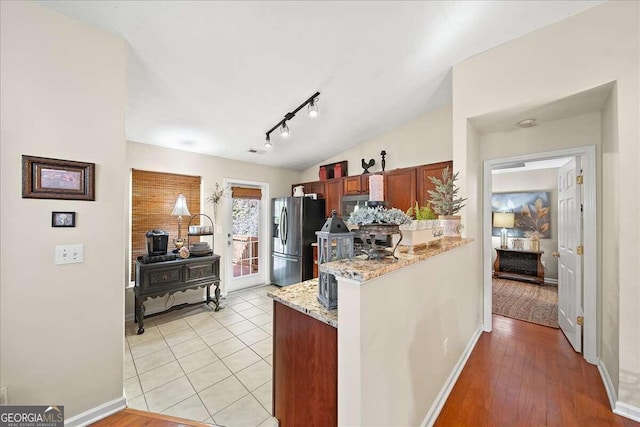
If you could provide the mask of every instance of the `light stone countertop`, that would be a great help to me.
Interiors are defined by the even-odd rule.
[[[400,253],[400,250],[396,251],[397,260],[392,257],[388,257],[378,260],[366,260],[364,255],[356,257],[352,259],[345,259],[319,265],[320,271],[329,273],[338,277],[342,277],[362,282],[376,278],[412,264],[419,262],[464,245],[471,243],[474,239],[467,238],[457,241],[448,241],[444,240],[436,245],[429,246],[414,250],[414,254]]]
[[[268,293],[267,295],[276,301],[308,315],[324,323],[336,328],[338,327],[337,310],[328,310],[319,303],[317,299],[318,289],[318,279],[313,279],[293,285],[286,286]]]
[[[414,254],[396,253],[398,260],[390,257],[379,260],[366,260],[363,255],[352,259],[336,261],[320,265],[321,270],[340,277],[344,277],[364,282],[445,252],[470,243],[474,239],[463,239],[459,241],[443,241],[439,244],[415,250]],[[317,300],[318,288],[318,279],[314,279],[284,287],[266,294],[276,301],[312,317],[333,327],[338,327],[338,311],[325,309]]]

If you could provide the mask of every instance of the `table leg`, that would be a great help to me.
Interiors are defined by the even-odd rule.
[[[215,289],[214,293],[215,297],[214,301],[215,305],[216,306],[214,311],[219,311],[220,309],[220,304],[219,306],[220,300],[220,291],[219,287],[220,283],[219,282],[215,282]]]
[[[138,324],[138,329],[137,334],[139,335],[144,333],[144,329],[143,325],[144,319],[144,313],[145,309],[144,305],[143,298],[136,297],[135,302],[136,307],[135,308],[135,317]]]

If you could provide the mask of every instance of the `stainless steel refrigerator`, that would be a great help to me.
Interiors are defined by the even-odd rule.
[[[325,221],[325,201],[321,199],[316,200],[306,197],[287,197],[272,199],[271,207],[272,211],[272,240],[271,279],[272,283],[282,287],[311,279],[313,275],[313,253],[311,244],[317,241],[315,233],[321,229]]]

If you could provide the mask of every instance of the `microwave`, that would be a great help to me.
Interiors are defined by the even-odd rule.
[[[366,206],[366,203],[369,199],[369,195],[356,195],[352,196],[346,196],[342,197],[341,202],[341,214],[343,221],[347,221],[351,213],[358,207],[358,208]]]

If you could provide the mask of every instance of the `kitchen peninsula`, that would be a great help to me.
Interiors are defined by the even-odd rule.
[[[469,311],[459,308],[455,298],[468,299],[470,293],[480,293],[481,289],[465,288],[475,273],[457,264],[462,251],[471,251],[475,243],[470,238],[425,248],[413,254],[399,254],[397,259],[366,260],[361,257],[322,264],[320,270],[336,275],[338,282],[338,310],[327,310],[317,302],[317,281],[313,280],[282,288],[269,294],[274,300],[273,413],[283,427],[299,425],[419,425],[432,407],[469,340],[477,331],[460,331],[455,318],[466,316]]]

